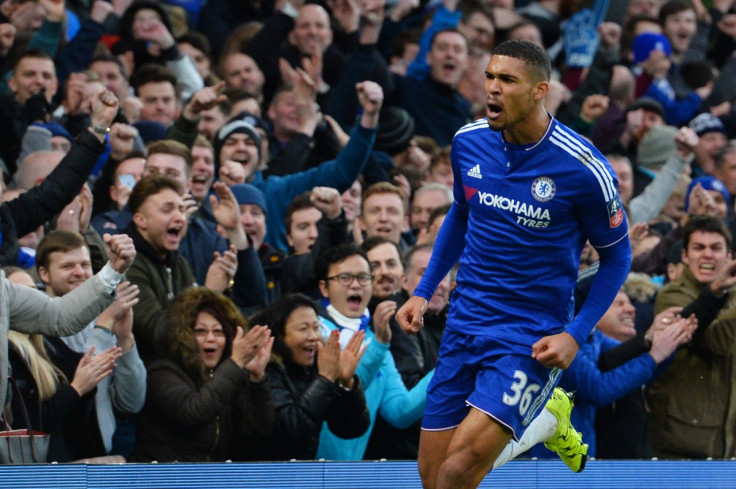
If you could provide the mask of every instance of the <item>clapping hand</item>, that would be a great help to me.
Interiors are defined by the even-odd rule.
[[[234,246],[232,246],[221,254],[215,250],[214,255],[214,260],[208,269],[205,281],[205,285],[209,288],[218,292],[224,292],[228,287],[235,275],[238,267],[237,253]]]
[[[365,351],[367,345],[363,345],[365,335],[365,331],[357,331],[350,339],[344,349],[340,352],[339,369],[339,374],[338,379],[342,385],[350,389],[354,388],[354,375],[358,365]]]
[[[255,325],[245,334],[242,327],[238,325],[236,335],[233,341],[231,359],[238,365],[248,371],[251,380],[255,382],[260,381],[264,374],[266,365],[269,358],[274,339],[271,335],[270,329],[266,326]]]
[[[122,355],[121,348],[114,346],[109,348],[100,354],[95,356],[94,353],[95,347],[93,346],[82,358],[79,363],[72,381],[70,385],[82,396],[90,391],[101,381],[112,373],[116,366],[115,361]]]

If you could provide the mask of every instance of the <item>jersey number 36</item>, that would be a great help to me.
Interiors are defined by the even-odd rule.
[[[519,404],[519,412],[521,416],[525,416],[527,411],[532,403],[534,396],[540,389],[540,384],[532,383],[527,385],[528,379],[527,375],[523,371],[517,370],[514,373],[514,378],[517,380],[509,387],[514,394],[510,395],[504,392],[503,398],[503,402],[511,407]]]

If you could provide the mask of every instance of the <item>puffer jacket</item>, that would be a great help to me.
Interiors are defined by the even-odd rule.
[[[258,382],[251,382],[245,369],[241,368],[229,357],[232,340],[227,340],[220,362],[214,369],[208,370],[202,359],[193,328],[200,310],[215,309],[225,316],[230,316],[225,297],[202,287],[191,291],[168,311],[165,325],[168,350],[167,358],[155,359],[148,367],[148,381],[145,405],[138,417],[137,443],[130,460],[172,462],[224,461],[228,458],[232,443],[245,443],[271,435],[274,423],[274,409],[270,386],[266,375]],[[227,317],[231,324],[241,324],[242,317]]]
[[[316,455],[322,423],[326,422],[333,432],[346,439],[351,439],[363,435],[370,425],[370,418],[363,389],[357,376],[354,377],[355,385],[351,391],[345,391],[335,383],[318,374],[315,368],[306,368],[290,363],[286,365],[276,357],[267,367],[267,373],[274,398],[276,416],[273,434],[257,447],[257,452],[248,458],[254,460],[313,460]]]
[[[136,446],[129,460],[141,462],[159,461],[164,462],[188,462],[223,461],[227,459],[234,437],[249,439],[266,436],[273,428],[273,408],[269,383],[265,378],[259,383],[248,382],[248,373],[228,358],[211,372],[211,378],[201,386],[179,364],[167,359],[153,361],[148,369],[148,386],[145,405],[138,417]]]

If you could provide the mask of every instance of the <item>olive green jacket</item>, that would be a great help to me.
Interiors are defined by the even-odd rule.
[[[730,458],[736,456],[736,380],[735,374],[736,316],[736,291],[731,290],[727,300],[710,325],[699,325],[699,330],[691,343],[679,349],[674,360],[664,373],[653,382],[649,389],[653,454],[661,458]],[[705,285],[698,282],[687,267],[680,279],[667,285],[659,292],[655,305],[656,314],[671,306],[686,307],[698,297]]]

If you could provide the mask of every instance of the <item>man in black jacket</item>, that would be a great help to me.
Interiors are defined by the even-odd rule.
[[[56,168],[42,183],[15,199],[0,206],[0,264],[15,264],[18,256],[18,238],[27,234],[50,219],[74,199],[87,179],[94,165],[104,149],[105,136],[118,110],[118,101],[112,93],[102,89],[93,100],[91,122],[89,128],[81,134],[76,143]]]

